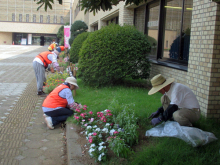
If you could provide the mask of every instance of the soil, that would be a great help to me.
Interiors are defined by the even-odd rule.
[[[79,133],[83,131],[83,129],[76,125],[73,126],[76,128],[79,139],[77,140],[78,144],[80,144],[82,152],[82,157],[78,157],[77,160],[79,162],[86,165],[99,165],[102,163],[98,162],[95,162],[95,159],[90,157],[89,153],[88,152],[89,148],[88,139],[87,141],[85,136],[86,135]],[[136,151],[140,151],[142,147],[148,145],[147,138],[145,135],[146,130],[140,129],[139,130],[139,134],[140,132],[139,139],[139,143],[136,145],[132,147],[133,151],[138,152]],[[121,158],[117,158],[117,162],[113,163],[112,161],[111,164],[111,165],[122,164],[127,164],[127,159]],[[116,157],[118,157],[109,149],[107,154],[109,159]]]

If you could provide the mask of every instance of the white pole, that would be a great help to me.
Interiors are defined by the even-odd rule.
[[[71,0],[70,5],[70,27],[72,23],[72,0]]]

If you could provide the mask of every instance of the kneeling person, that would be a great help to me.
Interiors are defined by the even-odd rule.
[[[62,122],[65,122],[67,118],[73,114],[73,110],[70,110],[74,108],[75,104],[72,94],[72,90],[77,89],[79,88],[77,84],[77,80],[73,77],[69,77],[64,81],[66,82],[62,84],[57,87],[47,96],[42,105],[42,109],[44,113],[45,121],[47,125],[48,128],[53,129],[54,129],[54,126]]]

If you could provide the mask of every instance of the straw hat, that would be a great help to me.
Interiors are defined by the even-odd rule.
[[[71,84],[75,86],[77,90],[79,87],[77,84],[77,80],[73,77],[67,77],[65,81],[66,82]]]
[[[159,91],[160,90],[173,82],[174,82],[175,79],[174,78],[170,78],[166,79],[160,74],[159,74],[155,76],[151,79],[151,83],[153,87],[152,88],[148,93],[148,95],[151,95]]]

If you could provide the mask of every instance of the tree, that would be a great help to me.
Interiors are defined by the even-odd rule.
[[[145,2],[148,0],[81,0],[80,2],[81,10],[84,10],[85,8],[85,13],[88,12],[93,12],[94,14],[99,11],[101,10],[105,11],[113,9],[112,8],[112,6],[119,4],[120,1],[125,1],[126,5],[134,3],[135,5],[139,5],[141,2]],[[40,0],[36,3],[40,5],[37,9],[38,11],[44,4],[45,11],[47,11],[48,6],[51,10],[52,8],[53,3],[54,5],[54,0]],[[59,4],[62,4],[63,1],[61,0],[56,0],[59,1]],[[36,1],[38,0],[33,0]]]
[[[76,20],[71,26],[71,31],[70,29],[71,33],[71,38],[69,40],[69,44],[72,45],[73,41],[77,36],[77,35],[82,33],[86,31],[87,31],[88,27],[85,22],[84,22],[80,20]]]

